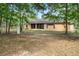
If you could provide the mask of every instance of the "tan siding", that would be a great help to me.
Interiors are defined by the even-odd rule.
[[[53,24],[49,25],[48,26],[48,30],[60,31],[65,31],[64,24],[55,24],[55,28],[53,28]]]
[[[69,27],[68,31],[73,32],[75,31],[74,25],[69,25],[68,29]]]
[[[65,31],[65,29],[64,24],[56,24],[55,27],[55,31]]]
[[[28,25],[28,29],[31,29],[31,25],[29,23]]]
[[[47,27],[48,30],[53,30],[54,29],[52,24],[47,25],[48,29]]]

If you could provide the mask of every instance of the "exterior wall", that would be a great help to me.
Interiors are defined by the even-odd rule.
[[[65,31],[65,29],[64,24],[55,24],[55,28],[54,29],[53,24],[49,24],[48,26],[48,30],[59,31]]]
[[[56,24],[55,27],[55,29],[53,30],[58,31],[65,31],[65,27],[64,24]]]
[[[28,26],[27,26],[29,30],[31,29],[31,25],[29,23]]]
[[[75,30],[74,25],[70,25],[69,28],[70,33],[71,32],[75,32]]]
[[[54,30],[53,25],[54,24],[48,24],[47,26],[47,30]]]
[[[65,24],[55,24],[55,28],[53,27],[53,24],[44,24],[44,29],[43,30],[52,30],[52,31],[65,31]],[[70,32],[74,32],[74,26],[73,25],[68,25],[68,31],[70,31]],[[31,30],[31,25],[30,24],[28,24],[28,29],[30,29]],[[39,30],[35,28],[35,29],[32,30]],[[35,26],[36,28],[37,26]],[[42,30],[42,29],[41,29]]]

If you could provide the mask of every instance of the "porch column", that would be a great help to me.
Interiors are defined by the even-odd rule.
[[[44,29],[47,29],[47,24],[44,24]]]
[[[37,24],[35,24],[35,29],[37,29]]]

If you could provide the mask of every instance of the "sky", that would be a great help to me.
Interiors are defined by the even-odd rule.
[[[41,19],[43,14],[40,12],[38,12],[37,17],[37,18]],[[44,14],[46,14],[49,10],[48,9],[44,11]]]
[[[37,16],[37,18],[41,19],[43,14],[39,12]]]

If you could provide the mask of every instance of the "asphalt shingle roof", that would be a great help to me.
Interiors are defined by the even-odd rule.
[[[29,22],[31,23],[54,23],[52,21],[42,20],[36,20],[34,21]]]
[[[43,20],[33,20],[35,21],[31,21],[30,24],[34,24],[43,23],[50,24],[54,24],[54,22],[53,21]],[[65,24],[65,22],[55,22],[55,24]],[[68,24],[71,24],[69,21]]]

